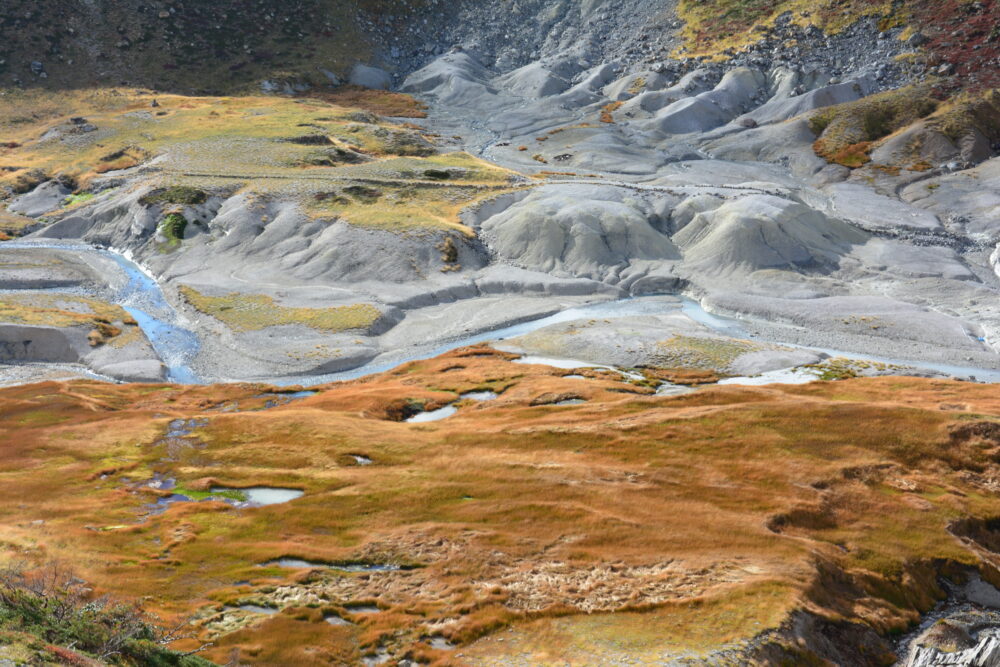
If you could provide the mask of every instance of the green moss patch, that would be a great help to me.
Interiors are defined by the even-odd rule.
[[[170,213],[163,218],[158,226],[158,230],[166,239],[166,249],[171,249],[175,248],[182,242],[188,222],[184,216],[179,213]]]

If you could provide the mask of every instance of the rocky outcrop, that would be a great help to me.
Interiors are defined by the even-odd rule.
[[[995,634],[984,632],[978,641],[974,640],[963,627],[940,622],[931,628],[917,642],[906,662],[906,667],[938,667],[951,666],[974,667],[991,667],[1000,663],[1000,630]],[[932,645],[924,645],[925,641]]]

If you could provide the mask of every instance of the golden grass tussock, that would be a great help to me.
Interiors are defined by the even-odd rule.
[[[233,293],[220,296],[206,295],[189,286],[181,286],[180,293],[192,307],[221,321],[236,331],[254,331],[276,326],[299,324],[323,331],[334,332],[353,330],[367,330],[381,318],[381,312],[372,304],[355,304],[325,308],[284,307],[276,303],[272,297],[266,295]]]
[[[119,305],[71,294],[45,293],[47,294],[7,294],[0,298],[0,322],[40,326],[65,327],[85,326],[93,328],[89,337],[92,346],[100,345],[122,334],[123,328],[138,331],[137,322]]]
[[[261,665],[348,661],[383,651],[398,657],[412,650],[441,661],[427,637],[448,638],[470,656],[502,662],[507,654],[575,661],[612,650],[609,638],[633,656],[697,655],[776,627],[796,610],[864,623],[882,633],[903,629],[934,604],[935,573],[958,577],[963,566],[988,572],[979,549],[998,543],[981,520],[1000,515],[993,485],[1000,440],[1000,399],[990,387],[938,380],[879,378],[772,387],[706,387],[679,397],[649,396],[617,374],[586,373],[587,380],[566,379],[567,370],[512,363],[508,355],[478,346],[402,366],[385,374],[318,388],[318,394],[262,410],[266,387],[251,384],[210,387],[110,385],[93,382],[51,383],[0,389],[0,519],[6,528],[1,555],[40,561],[70,558],[98,589],[134,596],[169,616],[194,615],[197,641],[214,640],[209,659]],[[149,486],[155,474],[176,480],[179,489],[263,486],[302,489],[305,495],[288,503],[240,510],[219,501],[177,503],[154,515],[149,505],[170,492]],[[410,413],[456,402],[462,393],[486,388],[500,395],[490,402],[463,401],[451,419],[421,424],[401,421]],[[571,393],[586,401],[570,407],[538,402],[539,396]],[[311,568],[260,567],[282,556],[310,560]],[[322,563],[393,566],[381,571],[355,572],[330,569]],[[959,541],[947,527],[963,517],[976,543]],[[279,609],[273,616],[236,608],[244,603]],[[378,613],[358,613],[358,604],[376,605]],[[179,420],[189,427],[169,437]],[[331,625],[333,615],[353,625]]]
[[[309,91],[307,95],[330,103],[336,106],[363,109],[380,116],[406,118],[427,118],[426,105],[408,94],[381,90],[377,90],[350,85],[346,85],[329,92],[323,91]]]
[[[810,127],[818,137],[813,147],[817,154],[831,162],[851,168],[860,167],[871,161],[869,154],[877,142],[929,115],[938,108],[939,102],[930,96],[931,90],[925,86],[909,86],[823,109],[813,114],[809,120]]]

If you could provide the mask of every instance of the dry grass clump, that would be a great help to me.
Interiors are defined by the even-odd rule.
[[[89,338],[92,346],[99,346],[120,335],[124,329],[138,326],[135,320],[118,305],[76,295],[51,293],[41,294],[7,294],[0,297],[0,322],[29,325],[59,327],[88,326],[92,328]]]
[[[817,154],[831,162],[852,168],[857,168],[870,161],[869,153],[876,142],[934,112],[940,104],[931,97],[929,88],[921,86],[911,86],[900,89],[889,91],[850,102],[823,109],[811,116],[809,120],[810,128],[819,136],[813,147]]]
[[[935,380],[879,378],[772,387],[706,387],[680,397],[637,395],[621,375],[595,373],[577,381],[550,367],[510,363],[510,356],[480,346],[405,365],[381,375],[321,388],[319,394],[260,411],[261,385],[190,387],[50,383],[0,390],[0,518],[7,527],[2,551],[46,559],[71,555],[97,587],[147,598],[150,606],[175,616],[197,610],[199,638],[215,640],[210,659],[250,664],[294,664],[307,659],[348,662],[381,649],[396,658],[429,650],[427,637],[447,637],[471,657],[502,662],[510,655],[529,655],[534,662],[606,660],[626,655],[663,661],[698,655],[778,626],[798,610],[884,632],[900,631],[933,605],[938,576],[958,576],[961,567],[977,567],[990,576],[979,547],[956,539],[947,527],[963,517],[980,545],[993,545],[988,519],[1000,515],[994,482],[1000,475],[1000,399],[990,386]],[[154,472],[175,479],[180,489],[272,485],[303,489],[306,495],[286,504],[238,510],[219,502],[177,503],[161,514],[146,516],[148,504],[170,492],[149,487]],[[483,387],[500,392],[495,401],[461,403],[457,415],[443,421],[418,425],[391,420],[388,408],[405,404],[442,405]],[[282,555],[324,563],[365,563],[408,567],[375,572],[259,567]],[[537,405],[536,397],[572,392],[587,401],[575,406]],[[202,419],[185,436],[165,437],[171,422]],[[246,601],[281,611],[271,616],[231,608]],[[355,614],[360,603],[378,605],[379,613]],[[332,626],[324,616],[348,618],[354,625]]]
[[[613,115],[613,113],[619,109],[625,102],[617,101],[616,102],[612,102],[602,107],[599,120],[603,123],[612,124],[615,122]]]
[[[0,240],[6,240],[21,236],[38,223],[33,219],[22,216],[0,209]]]
[[[939,131],[956,143],[974,131],[980,133],[992,143],[1000,141],[1000,90],[995,89],[976,94],[960,94],[945,104],[928,118],[928,126],[932,129]]]
[[[731,363],[741,355],[761,349],[761,345],[748,341],[674,335],[669,339],[657,343],[657,363],[666,368],[688,368],[719,373],[725,373]]]
[[[760,35],[759,31],[773,25],[778,17],[790,12],[794,23],[801,25],[815,25],[831,33],[836,33],[868,15],[879,17],[883,26],[896,25],[907,10],[888,0],[783,0],[776,2],[769,0],[680,0],[677,11],[685,23],[684,34],[686,47],[689,53],[697,55],[715,55],[729,49],[740,49],[757,40]]]
[[[238,331],[254,331],[276,326],[298,324],[329,332],[369,329],[381,317],[381,313],[375,306],[368,304],[357,304],[320,309],[287,307],[277,304],[272,297],[260,294],[246,294],[234,293],[222,296],[212,296],[206,295],[188,286],[181,286],[180,291],[187,302],[199,311],[212,316]]]
[[[399,157],[368,164],[340,168],[346,182],[341,187],[321,190],[303,204],[306,212],[314,217],[336,217],[356,225],[394,231],[425,229],[456,231],[471,237],[474,232],[461,222],[460,212],[477,202],[497,195],[511,188],[512,173],[463,152],[432,155],[426,158]]]
[[[406,118],[427,118],[426,105],[408,94],[381,90],[376,90],[350,85],[346,85],[331,91],[316,90],[307,92],[307,96],[317,98],[336,106],[363,109],[380,116]]]

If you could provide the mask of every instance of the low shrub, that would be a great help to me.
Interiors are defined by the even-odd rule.
[[[95,597],[83,581],[61,566],[52,564],[31,572],[22,563],[0,567],[0,626],[32,635],[52,645],[49,649],[68,664],[89,664],[88,657],[117,665],[136,665],[191,667],[208,667],[211,663],[195,656],[171,651],[163,645],[181,638],[176,633],[165,630],[156,619],[136,605],[101,597]]]
[[[159,226],[159,230],[166,238],[170,243],[178,243],[183,240],[185,230],[188,223],[184,216],[178,213],[170,213],[161,222]]]

